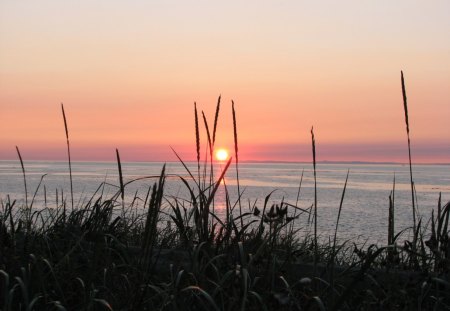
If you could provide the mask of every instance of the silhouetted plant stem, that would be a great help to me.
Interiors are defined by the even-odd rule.
[[[392,190],[390,195],[389,196],[389,206],[388,227],[388,245],[392,245],[394,244],[395,226],[395,218],[394,214],[395,204],[395,183],[396,183],[395,179],[395,175],[394,173],[393,186],[393,190]],[[392,253],[391,249],[387,252]]]
[[[235,156],[236,174],[238,193],[238,200],[240,216],[241,228],[243,227],[242,211],[241,202],[240,182],[239,181],[239,169],[238,148],[237,127],[236,115],[234,106],[234,102],[232,99],[232,112],[233,120],[234,138]]]
[[[313,128],[311,128],[312,144],[313,163],[314,181],[314,276],[317,272],[318,247],[317,238],[317,190],[316,169],[316,159],[315,140]]]
[[[416,232],[416,213],[415,204],[414,189],[414,185],[412,171],[411,151],[410,144],[409,124],[408,109],[407,102],[406,89],[405,87],[403,71],[401,71],[401,79],[402,91],[404,108],[405,116],[406,129],[407,133],[408,145],[409,165],[410,173],[411,195],[412,202],[413,222],[413,232]]]
[[[71,205],[72,211],[74,207],[73,190],[72,170],[71,167],[71,160],[70,147],[68,129],[67,122],[66,118],[63,104],[61,102],[61,107],[64,121],[65,131],[66,135],[67,149],[69,165],[70,188],[71,190]],[[65,207],[64,209],[64,218],[65,216]]]
[[[339,223],[342,208],[346,190],[348,179],[349,174],[349,170],[348,169],[345,182],[340,202],[337,219],[336,224],[333,241],[332,255],[331,262],[331,273],[330,282],[331,286],[330,287],[332,290],[332,303],[334,306],[335,298],[335,294],[333,290],[334,286],[334,277],[335,271],[334,271],[336,252],[336,246],[337,234]]]
[[[202,110],[202,115],[207,135],[208,149],[207,147],[208,152],[206,152],[205,157],[206,158],[205,163],[205,167],[204,183],[206,183],[206,172],[207,158],[207,154],[209,151],[210,161],[210,177],[209,175],[210,180],[209,181],[211,185],[213,182],[213,142],[212,144],[208,123],[206,117],[203,111]],[[212,192],[210,188],[209,193]]]
[[[21,154],[18,147],[16,145],[16,150],[19,158],[22,170],[23,178],[24,182],[25,194],[25,204],[27,208],[28,206],[28,193],[27,188],[26,177],[24,165],[21,155]]]
[[[195,126],[196,144],[196,151],[197,159],[198,177],[198,183],[200,184],[200,142],[199,128],[198,121],[198,115],[197,111],[196,102],[194,102],[195,121]]]
[[[122,204],[122,212],[124,212],[125,205],[124,204],[124,187],[122,169],[121,162],[119,152],[117,148],[116,149],[116,156],[118,167],[119,177],[120,189]]]
[[[219,114],[220,109],[221,95],[219,95],[216,107],[215,117],[214,120],[213,133],[212,144],[210,141],[210,183],[211,185],[214,180],[213,159],[213,157],[215,144],[216,134],[218,122]],[[214,214],[215,208],[215,202],[213,199],[212,208]]]
[[[298,207],[298,203],[300,198],[301,192],[302,184],[304,173],[304,169],[302,169],[301,177],[299,183],[298,191],[297,193],[296,202],[295,206]],[[294,226],[294,222],[292,222],[290,227],[290,231],[292,231]],[[297,216],[297,209],[295,209],[294,212],[294,220]]]

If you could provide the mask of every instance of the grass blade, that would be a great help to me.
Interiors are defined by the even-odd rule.
[[[120,190],[121,197],[122,203],[122,207],[124,211],[124,187],[122,169],[121,162],[119,152],[117,148],[116,149],[116,156],[118,167],[119,174]]]

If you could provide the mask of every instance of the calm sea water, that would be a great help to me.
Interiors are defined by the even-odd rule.
[[[411,192],[409,181],[409,167],[405,165],[359,164],[317,164],[318,205],[318,229],[322,237],[326,239],[333,233],[347,170],[350,171],[348,183],[343,205],[338,235],[341,240],[349,239],[372,242],[386,243],[389,196],[393,187],[393,180],[395,174],[395,228],[397,232],[412,225]],[[269,205],[279,203],[283,200],[295,204],[297,199],[301,174],[304,172],[298,207],[307,209],[314,203],[314,185],[312,165],[299,163],[242,163],[239,172],[244,212],[255,204],[261,209],[266,196],[274,190],[269,200]],[[34,206],[37,208],[45,206],[52,207],[56,206],[56,191],[60,201],[62,192],[68,203],[70,190],[68,166],[66,162],[26,161],[25,165],[28,189],[28,201],[36,194]],[[420,215],[427,221],[433,209],[437,208],[439,195],[441,192],[443,204],[450,200],[450,165],[413,165],[413,172]],[[119,178],[116,163],[106,162],[75,162],[72,167],[75,204],[80,205],[91,197],[102,182],[106,181],[105,194],[112,195],[118,191]],[[125,181],[149,176],[126,186],[126,200],[131,201],[136,195],[140,198],[145,198],[148,188],[157,180],[152,177],[160,173],[163,163],[123,163],[122,168]],[[20,204],[24,202],[25,196],[21,167],[19,161],[0,161],[0,199],[4,201],[8,195]],[[167,163],[166,173],[170,176],[166,182],[166,195],[189,199],[186,188],[177,176],[189,177],[180,163]],[[232,203],[236,201],[237,191],[234,166],[230,168],[225,181]],[[221,185],[216,196],[215,209],[219,217],[225,214],[225,186]],[[302,215],[296,225],[308,231],[307,215]],[[192,163],[189,167],[197,177],[197,165]],[[219,163],[214,169],[217,177],[222,167]],[[139,199],[135,201],[137,208],[142,207],[142,203]],[[42,185],[37,188],[42,177]]]

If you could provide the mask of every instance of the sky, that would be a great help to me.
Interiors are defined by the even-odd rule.
[[[195,160],[194,101],[212,126],[218,96],[222,95],[216,146],[234,150],[231,100],[235,101],[240,161],[311,161],[311,129],[314,125],[318,161],[347,161],[408,162],[408,150],[399,71],[404,70],[409,109],[412,158],[417,163],[450,162],[450,1],[360,1],[267,1],[263,0],[229,1],[144,1],[92,0],[62,1],[50,0],[32,1],[0,0],[0,160],[17,159],[16,145],[26,160],[63,160],[67,158],[65,135],[61,109],[63,102],[68,122],[72,160],[114,160],[117,147],[123,161],[176,161],[171,146],[186,160]],[[200,127],[202,151],[206,146],[204,126]]]

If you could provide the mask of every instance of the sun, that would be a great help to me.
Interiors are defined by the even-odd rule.
[[[227,160],[229,156],[229,152],[225,149],[221,148],[217,150],[215,154],[217,160],[219,161],[223,161]]]

